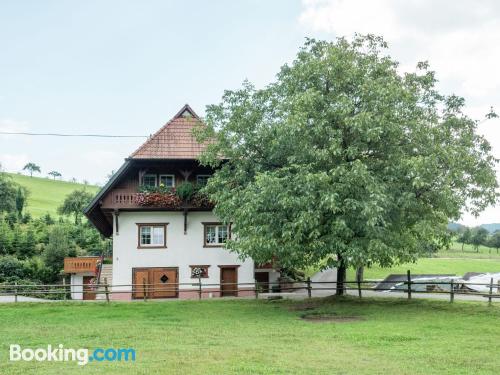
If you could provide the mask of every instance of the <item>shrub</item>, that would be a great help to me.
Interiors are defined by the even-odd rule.
[[[11,282],[16,281],[23,278],[27,276],[27,271],[23,262],[19,260],[13,256],[4,256],[0,258],[0,282]]]
[[[195,189],[192,183],[188,182],[183,182],[177,186],[176,190],[176,194],[181,200],[186,201],[190,200],[195,191]]]

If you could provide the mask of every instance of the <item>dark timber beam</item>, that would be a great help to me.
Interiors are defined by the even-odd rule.
[[[115,209],[114,212],[115,225],[115,229],[116,235],[119,235],[119,210],[117,209]]]

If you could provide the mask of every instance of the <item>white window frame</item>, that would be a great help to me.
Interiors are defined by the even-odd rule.
[[[161,183],[162,177],[171,177],[172,179],[172,186],[166,186],[169,187],[175,187],[175,175],[173,174],[160,174],[159,177],[158,181],[158,185],[159,187]]]
[[[144,186],[152,186],[150,185],[145,185],[144,182],[145,178],[148,177],[154,177],[155,183],[154,187],[158,186],[158,179],[156,174],[144,174],[142,177],[141,185]]]
[[[230,239],[230,225],[223,224],[219,223],[203,223],[204,227],[204,229],[203,233],[204,237],[203,241],[204,243],[204,247],[220,247],[224,246],[228,239]],[[220,228],[225,226],[227,235],[226,236],[226,242],[219,242],[219,228]],[[215,228],[215,242],[208,242],[207,240],[208,228]]]
[[[166,248],[167,240],[167,223],[150,224],[146,224],[138,223],[138,248]],[[150,228],[150,243],[143,243],[143,236],[142,234],[143,228]],[[162,242],[154,242],[155,237],[154,232],[158,227],[161,231],[162,235]]]
[[[208,181],[208,179],[212,176],[210,175],[204,174],[200,174],[196,176],[196,183],[199,184],[200,184],[199,179],[201,177],[206,177]]]

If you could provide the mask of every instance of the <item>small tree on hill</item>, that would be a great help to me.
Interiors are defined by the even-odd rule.
[[[489,246],[496,249],[497,254],[499,253],[500,245],[500,230],[497,230],[491,235],[488,241],[488,246]]]
[[[75,224],[80,224],[81,220],[81,217],[83,213],[83,209],[89,204],[93,197],[93,194],[83,189],[80,190],[76,190],[71,193],[67,195],[62,205],[58,207],[58,213],[65,215],[73,215],[75,220]]]
[[[39,166],[34,163],[30,162],[31,163],[27,163],[23,168],[23,170],[27,170],[30,174],[30,177],[32,177],[34,172],[41,173],[41,169],[40,166]]]
[[[466,244],[470,244],[471,242],[472,233],[470,229],[470,228],[467,227],[460,235],[458,238],[458,242],[462,244],[462,249],[461,247],[462,253],[464,250],[464,245]]]
[[[486,240],[487,242],[489,232],[484,228],[480,227],[475,229],[474,230],[472,234],[471,241],[471,242],[476,252],[479,252],[479,246],[484,245],[486,245]]]
[[[57,178],[62,176],[61,173],[60,173],[57,171],[51,171],[47,174],[51,176],[52,176],[54,180]]]

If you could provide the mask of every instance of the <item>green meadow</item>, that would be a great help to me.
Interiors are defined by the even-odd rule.
[[[228,374],[345,374],[361,375],[444,374],[498,374],[500,359],[498,352],[500,306],[476,303],[389,299],[326,298],[307,301],[223,300],[111,303],[25,303],[0,305],[0,373],[25,375],[72,374]],[[136,361],[90,362],[85,366],[79,366],[74,362],[10,362],[8,358],[9,346],[14,342],[24,348],[36,348],[62,344],[67,348],[129,348],[136,350]]]
[[[18,174],[7,173],[14,181],[28,189],[29,193],[26,210],[34,217],[39,217],[47,213],[53,216],[58,216],[57,212],[57,208],[63,201],[66,196],[73,191],[84,188],[95,194],[100,188],[96,186],[58,180],[54,180],[50,178],[32,177]]]

